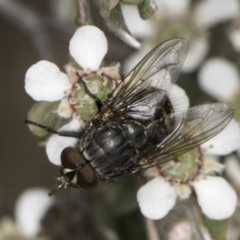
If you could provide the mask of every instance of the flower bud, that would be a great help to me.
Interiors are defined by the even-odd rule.
[[[53,102],[48,102],[42,101],[34,104],[29,111],[26,118],[37,123],[40,123],[45,126],[51,127],[55,129],[58,129],[60,123],[60,119],[57,113],[57,109],[59,104],[59,101]],[[32,133],[36,136],[42,138],[46,138],[49,134],[49,132],[48,132],[42,128],[39,127],[34,125],[29,125],[29,127]]]

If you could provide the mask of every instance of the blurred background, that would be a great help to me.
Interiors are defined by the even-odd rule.
[[[62,71],[69,60],[68,43],[80,22],[75,23],[76,16],[79,12],[79,6],[75,0],[62,1],[58,0],[0,0],[0,75],[1,79],[0,86],[1,111],[0,124],[0,157],[1,161],[0,170],[0,215],[14,216],[14,211],[17,199],[24,190],[34,187],[51,188],[59,174],[59,168],[49,163],[44,147],[39,147],[37,137],[33,136],[24,122],[27,114],[34,101],[27,95],[24,89],[24,80],[27,69],[33,64],[42,59],[53,61]],[[157,13],[147,20],[148,25],[141,25],[143,20],[134,25],[135,18],[136,8],[131,14],[132,10],[126,9],[133,6],[123,6],[124,15],[129,33],[119,19],[117,23],[106,15],[104,8],[100,9],[99,2],[91,0],[88,5],[92,24],[103,30],[108,40],[109,47],[105,63],[118,62],[122,64],[121,72],[123,76],[128,71],[151,49],[160,42],[177,36],[187,38],[190,43],[190,56],[197,56],[188,60],[188,64],[184,67],[178,83],[188,94],[192,106],[202,103],[218,101],[238,102],[237,94],[230,93],[222,97],[216,93],[212,93],[204,83],[205,77],[205,63],[213,58],[220,58],[226,60],[233,68],[236,73],[233,77],[236,85],[229,83],[231,89],[239,89],[239,78],[238,73],[240,65],[240,23],[239,0],[233,1],[222,0],[218,2],[219,12],[225,12],[214,19],[208,19],[208,11],[212,10],[212,5],[199,7],[196,11],[196,5],[207,1],[180,1],[177,7],[173,0],[167,3],[163,0]],[[67,222],[52,223],[56,212],[71,205],[70,213],[77,211],[74,207],[76,199],[84,204],[84,215],[91,216],[92,210],[89,210],[89,202],[85,198],[89,194],[82,190],[80,195],[75,190],[69,189],[58,196],[68,196],[69,200],[75,199],[71,204],[65,198],[48,216],[44,222],[49,239],[147,239],[142,226],[146,223],[139,213],[135,197],[137,187],[140,183],[135,179],[131,179],[113,186],[104,187],[97,193],[90,193],[91,197],[102,196],[113,188],[113,194],[107,200],[99,199],[101,207],[96,207],[100,217],[111,223],[103,238],[99,232],[90,237],[65,237],[51,234],[51,226],[58,224],[64,226]],[[114,191],[124,193],[121,200],[127,203],[114,212],[120,197]],[[88,226],[93,226],[92,220],[89,216]],[[141,43],[141,55],[136,48]],[[61,212],[63,216],[67,219],[67,213]],[[112,215],[118,216],[112,221]],[[121,35],[122,28],[126,32]],[[148,238],[153,240],[159,238]],[[139,31],[134,32],[138,27]],[[124,1],[128,3],[132,1]]]

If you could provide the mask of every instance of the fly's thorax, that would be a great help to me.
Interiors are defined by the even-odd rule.
[[[106,104],[104,104],[101,109],[101,111],[94,116],[93,115],[92,122],[93,124],[97,126],[101,126],[103,123],[104,121],[104,123],[109,122],[112,117],[114,116],[114,112],[110,105]]]
[[[139,149],[145,145],[147,140],[147,132],[145,127],[146,126],[136,121],[131,121],[131,120],[129,121],[125,121],[120,125],[123,131],[123,133],[127,138],[135,147]]]

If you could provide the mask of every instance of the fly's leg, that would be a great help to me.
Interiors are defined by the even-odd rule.
[[[47,132],[59,135],[59,136],[70,137],[79,138],[81,135],[83,131],[83,129],[81,132],[81,130],[74,132],[76,131],[58,131],[50,127],[46,126],[43,125],[30,120],[25,120],[26,125],[27,124],[34,125],[38,127],[46,130]]]
[[[92,98],[95,100],[95,101],[99,112],[103,104],[102,103],[100,99],[95,95],[87,88],[86,84],[83,79],[79,74],[80,73],[76,73],[78,77],[80,82],[84,88],[85,92]]]

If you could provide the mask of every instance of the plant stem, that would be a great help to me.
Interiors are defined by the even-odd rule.
[[[77,2],[77,15],[75,21],[76,25],[79,27],[86,25],[88,25],[92,23],[92,19],[91,18],[88,0],[76,0]]]
[[[148,240],[160,240],[160,236],[159,238],[155,223],[154,221],[146,218],[144,218],[146,231],[147,237]]]

